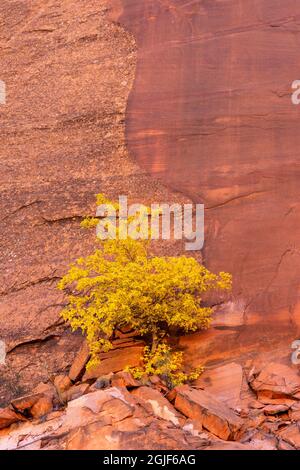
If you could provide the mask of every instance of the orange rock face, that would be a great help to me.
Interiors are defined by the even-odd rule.
[[[12,409],[8,408],[4,409],[0,409],[0,429],[5,428],[16,422],[20,419],[18,415]]]
[[[300,10],[297,0],[287,0],[271,6],[270,0],[263,0],[256,5],[235,0],[225,0],[215,9],[213,2],[172,0],[108,0],[108,5],[128,32],[108,21],[106,5],[103,0],[56,2],[17,2],[12,10],[10,1],[2,0],[0,10],[4,25],[1,31],[1,79],[7,83],[7,104],[0,107],[2,184],[0,201],[1,245],[0,340],[4,339],[7,347],[7,363],[0,366],[0,401],[4,406],[13,397],[27,396],[34,386],[55,372],[66,374],[83,341],[80,335],[71,335],[59,315],[65,301],[55,284],[65,272],[69,263],[92,250],[93,238],[78,228],[82,216],[94,214],[94,194],[104,192],[113,198],[126,193],[133,202],[181,202],[190,198],[206,205],[206,242],[204,252],[205,263],[210,269],[232,271],[234,280],[233,300],[217,310],[212,330],[181,338],[178,343],[190,353],[189,361],[201,365],[208,360],[217,362],[264,348],[276,348],[281,341],[289,352],[290,339],[298,334],[300,314],[298,298],[299,278],[299,157],[299,108],[290,103],[290,83],[298,77],[298,49],[293,38],[300,28],[295,19]],[[86,380],[139,363],[142,344],[108,353],[97,370],[86,374]],[[127,99],[135,74],[137,39],[138,61],[134,86],[130,97],[126,121],[128,148],[140,166],[182,193],[176,195],[146,175],[143,169],[129,158],[124,142],[124,121]],[[84,371],[89,352],[84,351],[69,373],[75,383]],[[230,379],[224,374],[224,398],[232,403],[238,399],[227,387]],[[45,399],[36,409],[36,416],[45,413],[49,404]],[[257,389],[260,399],[273,399],[273,392]],[[213,377],[212,390],[217,394],[221,389]],[[236,370],[234,384],[239,389],[240,373]],[[127,339],[132,335],[120,332],[119,338]],[[170,253],[164,244],[164,254]]]
[[[138,48],[138,63],[134,87],[130,97],[127,115],[127,138],[130,151],[146,170],[172,187],[188,195],[196,202],[204,202],[206,210],[206,239],[203,258],[210,269],[232,271],[234,282],[234,302],[239,310],[242,305],[243,330],[238,333],[239,344],[249,341],[250,345],[276,338],[277,343],[291,335],[297,335],[300,323],[299,294],[299,282],[300,192],[299,188],[300,108],[291,103],[291,84],[299,75],[299,48],[292,35],[299,33],[299,25],[295,18],[300,14],[300,3],[296,0],[277,2],[262,0],[254,5],[250,1],[227,0],[220,2],[169,0],[157,1],[119,0],[113,14],[136,37]],[[268,328],[257,328],[266,323]]]
[[[193,390],[183,387],[178,390],[175,402],[175,407],[186,416],[193,419],[213,434],[222,439],[227,440],[233,440],[243,425],[243,421],[238,417],[223,403],[215,398],[208,392],[200,390]]]
[[[299,397],[300,387],[300,377],[297,372],[298,371],[292,369],[287,366],[280,364],[271,363],[267,365],[251,383],[251,386],[261,397],[266,396],[270,398],[279,398],[293,396]]]
[[[81,383],[54,397],[55,390],[52,384],[40,384],[31,395],[12,401],[9,406],[0,410],[0,449],[65,449],[73,450],[172,449],[233,450],[292,450],[300,448],[299,414],[300,403],[296,395],[280,398],[267,398],[261,395],[261,390],[253,391],[251,395],[251,401],[243,399],[240,406],[236,407],[236,397],[245,398],[244,390],[241,390],[241,373],[247,386],[252,386],[253,377],[258,380],[256,372],[248,375],[232,363],[206,372],[202,383],[197,384],[205,390],[186,385],[174,388],[167,396],[164,390],[158,391],[158,378],[154,377],[143,384],[135,380],[127,373],[119,373],[102,376],[92,385]],[[293,393],[295,386],[290,384],[296,380],[293,370],[279,364],[272,364],[260,371],[259,376],[271,387],[286,383],[286,393]],[[228,376],[230,370],[236,374],[233,384],[233,394],[229,395]],[[62,376],[56,376],[54,382],[61,382]],[[49,404],[52,396],[55,412]],[[115,386],[123,378],[123,385]]]
[[[204,389],[216,398],[225,403],[231,408],[235,408],[240,405],[243,381],[243,371],[241,366],[235,363],[231,363],[214,369],[205,371],[196,382],[196,386]]]
[[[144,345],[141,341],[139,345],[137,341],[137,346],[134,342],[131,347],[123,348],[110,351],[110,352],[101,354],[101,362],[96,366],[87,371],[84,375],[82,380],[87,380],[100,377],[107,374],[111,372],[117,372],[122,370],[128,366],[131,367],[136,367],[140,365],[143,352],[144,348]]]
[[[147,202],[154,198],[158,200],[174,200],[170,192],[148,176],[129,157],[124,140],[124,118],[127,99],[134,77],[136,58],[135,40],[128,32],[108,19],[106,0],[47,2],[43,0],[14,2],[3,0],[0,6],[1,27],[0,38],[0,79],[6,82],[7,96],[5,105],[0,104],[1,178],[0,213],[1,236],[0,243],[1,286],[0,291],[0,340],[5,340],[7,356],[5,366],[0,365],[0,402],[4,405],[13,397],[27,394],[32,388],[55,372],[66,373],[81,345],[82,336],[70,333],[59,315],[65,300],[56,287],[57,282],[76,258],[89,254],[94,246],[94,230],[90,233],[80,228],[80,221],[85,215],[95,215],[95,194],[104,193],[113,199],[125,193],[132,202]],[[72,380],[77,378],[73,369]]]

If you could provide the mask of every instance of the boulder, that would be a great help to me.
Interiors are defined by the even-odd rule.
[[[155,388],[162,393],[166,395],[170,391],[165,382],[157,375],[154,375],[149,377],[149,381],[152,385]]]
[[[258,392],[257,394],[259,401],[260,402],[257,402],[262,404],[262,406],[269,405],[275,405],[273,406],[280,405],[284,405],[288,407],[290,407],[296,403],[298,402],[293,398],[284,397],[282,398],[271,398],[266,391],[261,391],[263,392]],[[269,395],[273,395],[270,392]]]
[[[43,395],[32,407],[30,410],[30,415],[34,418],[39,418],[44,416],[51,412],[53,408],[53,403],[52,398],[46,395]]]
[[[94,391],[104,389],[110,387],[112,378],[115,375],[112,373],[105,375],[98,378],[93,384],[90,389],[90,391]]]
[[[242,427],[247,431],[250,429],[256,429],[260,427],[265,421],[266,419],[266,417],[261,411],[260,414],[248,417],[247,421],[246,419],[244,426]]]
[[[149,387],[143,386],[135,389],[131,392],[134,397],[137,397],[146,402],[150,404],[153,414],[157,417],[171,422],[175,425],[180,426],[184,425],[185,419],[158,390]]]
[[[194,420],[213,434],[224,440],[233,440],[235,439],[243,424],[243,420],[238,417],[228,406],[215,398],[207,392],[202,390],[197,390],[187,387],[178,387],[175,402],[175,408],[177,409],[186,416]]]
[[[37,402],[45,397],[45,395],[41,393],[32,393],[32,394],[15,399],[11,401],[11,404],[16,411],[21,413],[24,414],[30,413],[30,411],[32,408]]]
[[[11,409],[7,407],[8,408],[0,409],[0,429],[2,429],[7,427],[14,423],[19,421],[22,419],[16,412]]]
[[[255,379],[251,383],[251,387],[259,394],[259,398],[261,401],[261,397],[276,398],[291,397],[300,391],[300,377],[294,369],[283,364],[271,363],[264,367]]]
[[[113,375],[111,379],[111,385],[114,386],[133,388],[139,387],[141,384],[138,380],[134,379],[132,375],[131,374],[127,372],[122,371]]]
[[[131,347],[123,347],[121,352],[119,349],[112,350],[107,353],[100,354],[100,363],[89,370],[85,372],[82,380],[85,381],[98,378],[111,372],[118,372],[124,370],[127,366],[134,367],[139,366],[140,364],[144,348],[144,342],[130,342]]]
[[[232,408],[236,408],[240,404],[243,381],[243,370],[240,364],[234,363],[230,363],[216,368],[204,371],[204,372],[195,383],[195,386],[202,388],[209,393]]]
[[[169,402],[174,403],[174,402],[176,398],[177,392],[175,388],[173,389],[168,391],[165,395],[165,396]]]
[[[53,398],[57,395],[55,386],[51,383],[47,383],[41,382],[33,389],[33,393],[40,393],[48,396]]]
[[[263,410],[265,415],[275,415],[277,414],[286,412],[289,408],[287,405],[281,404],[283,405],[267,405]]]
[[[295,447],[296,449],[300,449],[300,431],[298,423],[289,426],[280,431],[277,436],[285,442]]]
[[[127,419],[123,422],[117,423],[113,426],[104,424],[99,421],[73,431],[66,439],[66,450],[100,450],[146,450],[191,450],[191,444],[187,439],[186,434],[180,429],[173,427],[166,428],[161,421],[157,420],[153,421],[150,425],[145,421],[132,417]],[[197,441],[199,448],[203,445],[203,440],[198,437]],[[129,431],[125,429],[124,422]]]
[[[56,389],[59,393],[65,392],[67,390],[71,387],[72,383],[69,377],[64,375],[57,375],[54,380],[54,385]]]
[[[38,392],[33,392],[32,394],[21,397],[13,400],[11,402],[12,407],[18,412],[28,417],[38,418],[48,413],[52,410],[53,406],[53,393],[51,393],[52,387],[48,387],[45,383],[44,387],[38,386],[40,390],[44,389],[44,391]]]
[[[18,424],[8,431],[1,434],[0,445],[0,450],[27,449],[39,449],[50,450],[54,449],[83,450],[126,450],[145,449],[154,450],[169,449],[180,450],[201,449],[207,447],[213,439],[199,432],[196,423],[187,422],[187,427],[175,424],[174,417],[179,414],[176,410],[166,411],[167,407],[172,406],[162,398],[161,403],[157,390],[144,390],[143,399],[138,396],[138,388],[131,394],[126,388],[112,387],[107,389],[89,393],[69,402],[64,410],[50,413],[42,420],[36,420]],[[156,402],[153,409],[147,398]]]
[[[64,402],[68,402],[76,399],[87,393],[91,385],[84,383],[83,384],[75,385],[61,393],[61,397]]]

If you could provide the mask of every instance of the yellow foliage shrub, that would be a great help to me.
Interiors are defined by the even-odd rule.
[[[143,367],[127,368],[126,370],[132,374],[135,379],[141,379],[153,375],[157,375],[163,379],[170,388],[180,385],[186,382],[195,380],[200,376],[204,369],[203,367],[199,367],[189,374],[183,373],[183,352],[173,352],[170,346],[165,343],[159,344],[153,353],[148,346],[144,348]]]
[[[210,290],[231,288],[231,276],[224,272],[213,274],[191,257],[159,257],[150,255],[148,241],[127,239],[120,239],[117,235],[117,239],[99,240],[100,246],[91,255],[77,260],[59,283],[59,288],[67,293],[69,303],[62,313],[63,318],[69,322],[73,330],[80,329],[86,336],[90,347],[93,365],[97,359],[98,353],[111,349],[111,338],[115,329],[130,325],[140,335],[148,338],[152,353],[163,354],[171,354],[164,344],[157,348],[172,326],[187,332],[209,328],[212,308],[202,306],[202,295]],[[146,351],[145,361],[147,373],[151,373],[158,368],[156,358],[150,361]],[[181,361],[180,353],[173,353],[168,366],[174,374],[173,364]],[[88,228],[96,225],[98,219],[87,219],[81,224]],[[100,195],[97,203],[110,202]]]

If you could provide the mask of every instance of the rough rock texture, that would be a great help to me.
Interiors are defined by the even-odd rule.
[[[290,104],[290,84],[298,75],[299,4],[294,0],[272,3],[268,0],[258,2],[227,0],[221,2],[170,0],[107,0],[107,5],[127,30],[109,20],[105,0],[2,1],[0,7],[0,77],[7,85],[7,104],[0,107],[1,129],[1,192],[0,199],[1,251],[0,338],[6,341],[7,361],[0,369],[0,428],[2,448],[133,448],[137,441],[142,448],[281,448],[300,448],[298,377],[276,365],[249,378],[255,400],[247,388],[239,364],[207,374],[198,385],[215,394],[217,404],[205,403],[211,417],[201,425],[226,438],[236,436],[226,419],[245,420],[238,443],[229,444],[212,436],[200,437],[189,406],[176,425],[173,413],[157,390],[165,391],[165,384],[155,384],[141,398],[136,390],[125,401],[104,391],[104,408],[86,409],[83,403],[113,382],[111,372],[120,370],[131,357],[136,364],[142,345],[112,350],[94,373],[84,371],[88,355],[85,349],[70,371],[71,386],[67,375],[76,353],[82,345],[82,335],[71,333],[58,315],[65,301],[55,286],[70,262],[90,251],[94,237],[79,229],[79,221],[87,214],[94,214],[94,194],[104,192],[113,198],[126,193],[132,202],[185,202],[189,198],[206,204],[206,241],[204,256],[207,267],[234,272],[234,299],[216,307],[212,330],[180,338],[179,346],[194,353],[188,356],[189,366],[250,357],[252,352],[273,350],[289,362],[289,339],[298,333],[299,209],[298,109]],[[135,74],[137,40],[138,66],[127,115],[127,146],[139,164],[131,160],[124,144],[125,108]],[[174,194],[145,173],[141,166],[180,192]],[[254,406],[233,410],[244,393]],[[164,245],[164,253],[180,253],[181,244]],[[33,388],[42,380],[54,383],[56,392],[48,384]],[[64,375],[63,381],[54,377]]]
[[[141,341],[132,342],[124,348],[119,347],[110,351],[107,353],[101,353],[101,360],[100,364],[92,368],[85,373],[82,380],[87,380],[100,377],[111,372],[116,372],[120,371],[126,367],[126,366],[135,367],[140,365],[142,355],[145,347],[145,343]]]
[[[171,422],[176,425],[184,427],[185,421],[180,413],[179,414],[164,396],[157,390],[147,387],[143,386],[135,389],[132,393],[133,396],[138,397],[150,404],[152,409],[153,415],[159,418],[167,420]]]
[[[241,404],[243,384],[243,370],[240,364],[231,363],[204,372],[196,382],[195,385],[200,388],[203,388],[216,398],[225,403],[231,408],[236,408]]]
[[[0,440],[0,449],[41,449],[49,449],[54,448],[72,450],[120,449],[126,450],[135,449],[178,449],[201,448],[210,442],[204,437],[195,437],[192,433],[177,426],[165,415],[157,418],[151,414],[152,407],[142,398],[136,398],[128,393],[126,388],[114,388],[93,392],[69,402],[67,407],[64,411],[50,413],[43,422],[33,424],[29,423],[11,428],[9,433],[3,431]]]
[[[299,77],[299,47],[297,39],[300,31],[300,3],[296,0],[287,0],[283,2],[240,0],[207,1],[197,0],[120,0],[114,3],[114,16],[136,37],[138,48],[138,62],[135,83],[130,97],[127,115],[127,137],[130,150],[140,164],[149,172],[206,207],[206,238],[204,257],[207,266],[215,270],[223,269],[233,273],[235,309],[244,326],[233,331],[228,347],[233,351],[237,348],[258,349],[262,344],[277,345],[281,340],[286,343],[300,331],[299,276],[300,260],[299,253],[300,219],[299,158],[300,136],[299,130],[300,108],[291,103],[291,83]]]
[[[100,377],[92,384],[80,382],[62,392],[60,387],[69,380],[67,375],[53,377],[56,388],[51,384],[40,384],[28,395],[12,401],[9,406],[0,410],[0,449],[63,449],[74,450],[101,449],[105,450],[130,449],[190,449],[213,450],[289,450],[300,449],[300,421],[299,414],[300,404],[299,397],[288,395],[280,399],[270,398],[266,406],[264,397],[260,399],[260,392],[252,392],[255,399],[242,401],[243,408],[237,407],[233,409],[228,406],[228,394],[219,393],[223,384],[224,390],[228,390],[228,378],[220,366],[207,372],[202,384],[203,389],[199,389],[199,383],[177,387],[169,393],[165,393],[165,382],[156,376],[137,382],[127,371]],[[273,364],[277,382],[284,382],[284,376],[280,376],[280,371],[291,376],[295,371],[280,368],[280,364]],[[243,379],[248,376],[247,383],[252,386],[253,376],[242,370]],[[261,376],[270,376],[270,366],[259,371]],[[227,364],[227,372],[237,365]],[[217,384],[215,396],[210,393]],[[244,394],[240,389],[240,398]]]
[[[90,253],[95,233],[90,234],[78,227],[83,216],[95,214],[95,194],[102,192],[113,198],[125,193],[131,202],[168,201],[179,199],[147,175],[130,159],[124,144],[124,116],[127,99],[134,77],[136,60],[136,47],[134,38],[122,28],[108,20],[106,2],[102,0],[34,0],[14,1],[2,0],[0,7],[0,79],[5,81],[7,90],[6,106],[0,105],[1,132],[0,137],[1,193],[0,197],[1,257],[0,324],[0,339],[5,339],[7,352],[6,366],[0,366],[0,403],[6,403],[11,397],[26,393],[35,384],[50,377],[53,372],[63,372],[68,369],[82,341],[81,335],[71,335],[58,315],[65,301],[55,284],[66,271],[69,263],[78,257]],[[175,252],[181,249],[177,243]]]
[[[5,428],[9,426],[15,422],[18,422],[20,419],[16,412],[9,408],[5,408],[0,410],[0,429]]]
[[[225,440],[234,440],[243,423],[225,404],[218,400],[208,392],[200,390],[191,390],[182,386],[178,391],[175,401],[175,407],[185,415],[195,420],[201,426],[213,433],[215,435]]]
[[[296,370],[294,370],[289,367],[282,364],[271,363],[266,366],[251,383],[251,387],[258,393],[260,397],[279,398],[290,396],[298,396],[300,399],[300,377]]]

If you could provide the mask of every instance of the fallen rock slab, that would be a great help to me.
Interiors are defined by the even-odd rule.
[[[111,377],[111,385],[114,386],[131,388],[135,388],[141,386],[141,383],[135,379],[134,379],[132,375],[128,372],[127,372],[122,371],[115,374]]]
[[[52,398],[46,395],[44,395],[31,407],[30,412],[31,417],[36,419],[44,416],[51,412],[53,408],[53,403]]]
[[[98,378],[111,372],[117,372],[121,371],[127,367],[136,367],[140,365],[140,363],[144,348],[144,342],[137,342],[135,343],[131,343],[131,347],[126,347],[121,351],[118,349],[109,351],[109,352],[100,355],[100,363],[96,366],[93,367],[85,373],[82,380],[85,381]]]
[[[9,408],[3,408],[5,409],[0,409],[0,429],[3,429],[11,425],[12,424],[21,420],[20,416],[15,412]]]
[[[299,426],[296,422],[296,424],[291,425],[286,428],[278,433],[278,435],[282,440],[298,449],[300,449],[300,433]]]
[[[69,402],[66,409],[50,413],[42,420],[35,420],[15,424],[13,429],[8,428],[1,431],[0,450],[22,449],[49,450],[57,449],[64,450],[98,450],[165,449],[183,450],[200,449],[209,444],[207,436],[202,437],[199,433],[195,433],[195,428],[180,426],[173,423],[169,414],[162,417],[154,414],[150,404],[143,406],[144,400],[128,392],[126,388],[113,387],[108,389],[95,391]],[[174,414],[179,413],[174,410]]]
[[[235,363],[231,363],[223,366],[217,367],[214,369],[205,371],[195,383],[195,386],[201,388],[213,395],[214,397],[223,402],[232,408],[236,408],[240,404],[243,381],[243,370],[240,364]]]
[[[44,397],[44,393],[32,393],[32,394],[20,397],[11,401],[11,404],[15,410],[19,412],[24,414],[30,411],[30,410],[38,401]]]
[[[286,405],[267,405],[263,410],[265,415],[274,415],[288,411],[289,407]]]
[[[243,420],[237,416],[227,405],[216,399],[206,391],[193,389],[188,387],[178,387],[175,402],[175,408],[188,417],[199,423],[201,426],[220,438],[226,440],[234,440],[236,437],[243,424]]]
[[[259,393],[259,399],[264,396],[270,398],[277,398],[290,397],[300,392],[300,377],[295,370],[283,364],[271,363],[266,366],[251,383],[252,389]]]
[[[90,355],[90,350],[88,345],[86,341],[84,341],[70,369],[69,373],[69,377],[72,382],[76,382],[83,374],[87,363],[89,361]]]
[[[69,377],[64,375],[59,375],[55,377],[54,381],[54,385],[56,389],[58,392],[59,393],[65,392],[67,390],[72,386],[72,383]]]
[[[89,384],[86,384],[82,383],[84,384],[75,385],[73,386],[69,389],[65,391],[61,394],[62,399],[64,402],[68,402],[76,399],[87,393],[90,387]]]
[[[171,404],[158,390],[149,387],[143,386],[132,391],[131,393],[134,397],[138,397],[145,402],[150,404],[153,414],[157,417],[171,422],[175,425],[184,425],[185,419]]]

